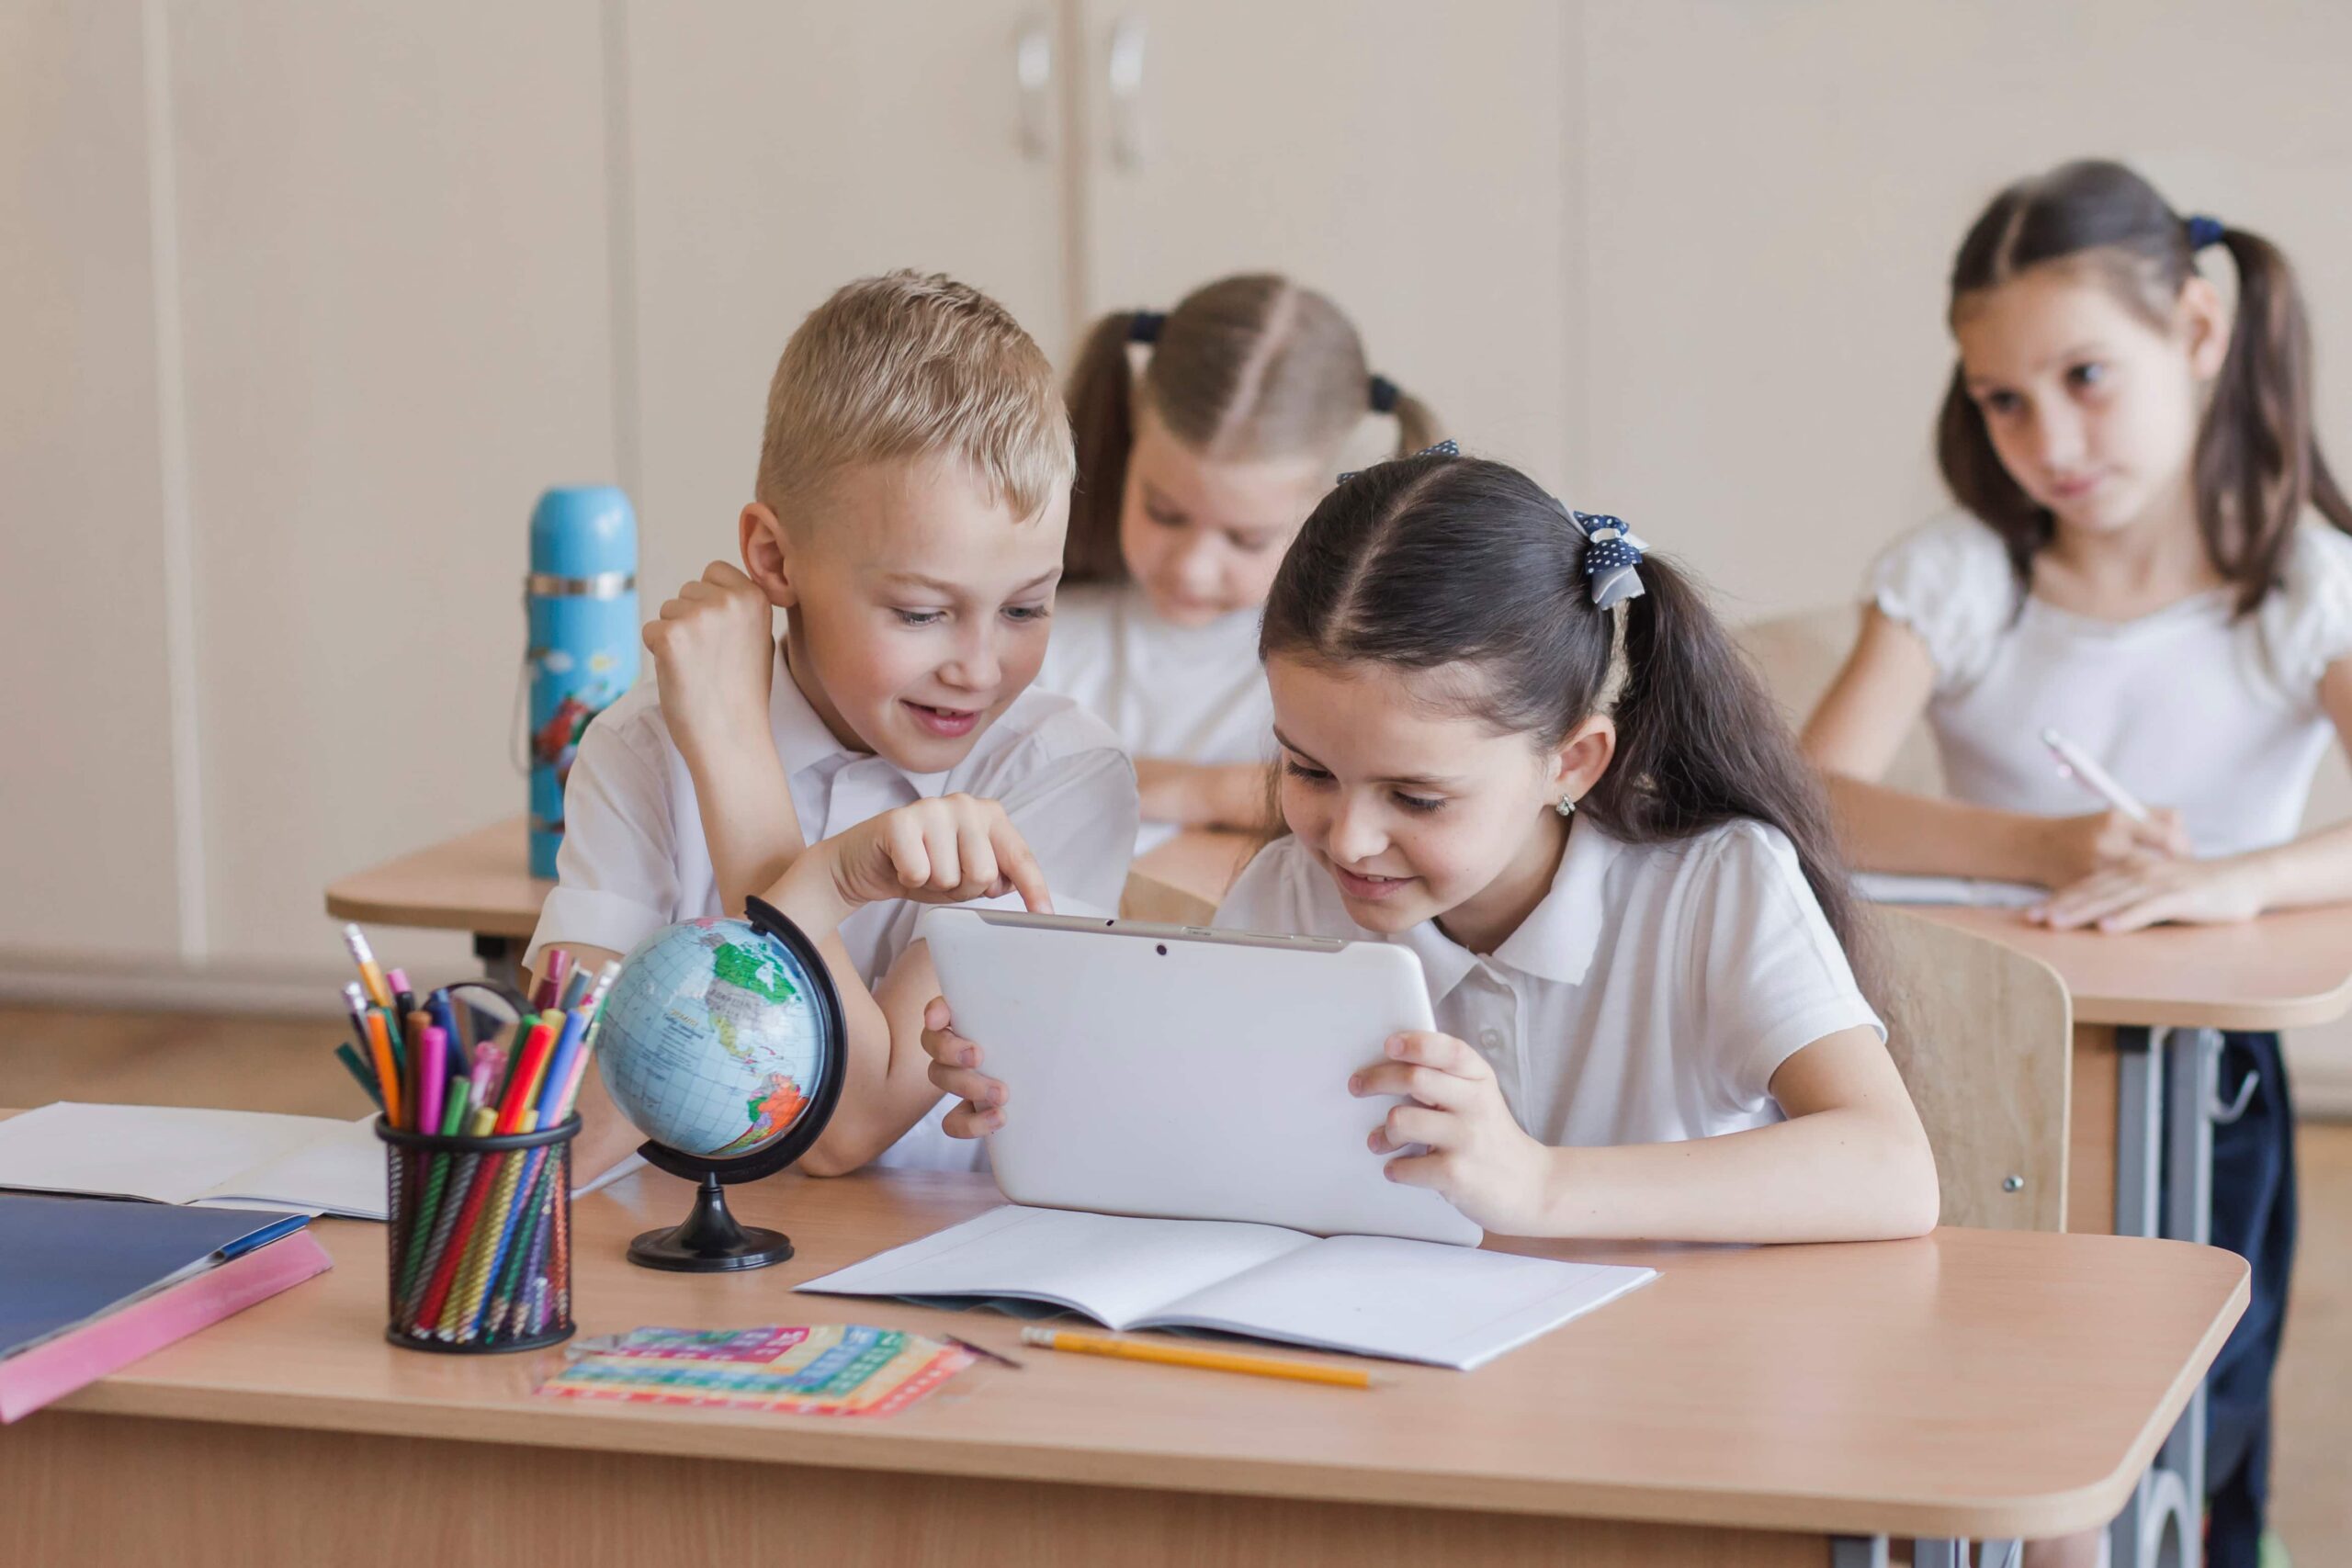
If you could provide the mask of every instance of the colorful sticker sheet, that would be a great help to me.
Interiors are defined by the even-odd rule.
[[[550,1397],[752,1409],[781,1414],[847,1416],[888,1416],[918,1403],[977,1358],[955,1345],[907,1332],[856,1325],[820,1325],[699,1331],[651,1326],[580,1342],[570,1348],[570,1362],[537,1390]]]

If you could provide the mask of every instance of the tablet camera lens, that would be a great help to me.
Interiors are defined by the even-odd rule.
[[[1156,951],[1159,955],[1165,956],[1168,953],[1168,949],[1165,944],[1156,944]]]

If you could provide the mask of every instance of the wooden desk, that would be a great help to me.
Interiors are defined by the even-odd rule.
[[[0,1433],[0,1513],[24,1562],[146,1564],[765,1562],[1083,1563],[1700,1563],[1741,1568],[1830,1562],[1829,1533],[2018,1538],[2094,1526],[2120,1507],[2247,1299],[2245,1265],[2217,1250],[2122,1238],[1946,1230],[1915,1242],[1776,1248],[1542,1247],[1555,1255],[1657,1265],[1660,1280],[1472,1374],[1381,1364],[1393,1384],[1366,1393],[1024,1351],[1024,1370],[978,1365],[916,1410],[874,1423],[536,1400],[530,1391],[561,1352],[456,1359],[396,1349],[382,1341],[382,1227],[332,1220],[316,1226],[338,1267]],[[752,1276],[665,1276],[624,1262],[625,1237],[685,1213],[687,1185],[648,1170],[576,1205],[576,1303],[582,1331],[853,1320],[942,1331],[1012,1348],[1009,1319],[789,1292],[793,1283],[968,1216],[998,1201],[985,1178],[878,1172],[823,1183],[789,1176],[734,1191],[741,1217],[788,1230],[799,1255]]]

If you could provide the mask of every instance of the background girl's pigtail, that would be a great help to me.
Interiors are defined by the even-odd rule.
[[[2324,462],[2313,427],[2311,338],[2307,315],[2291,266],[2278,248],[2255,233],[2230,227],[2220,239],[2233,259],[2238,280],[2235,317],[2227,355],[2214,384],[2194,458],[2195,484],[2210,553],[2240,585],[2240,609],[2251,610],[2277,579],[2304,507],[2314,507],[2338,528],[2352,533],[2352,511]]]
[[[1624,679],[1611,711],[1618,732],[1616,756],[1586,802],[1604,827],[1633,842],[1681,839],[1744,817],[1767,823],[1787,836],[1827,921],[1849,954],[1867,994],[1874,993],[1854,896],[1836,844],[1826,795],[1752,668],[1691,582],[1654,554],[1638,568],[1645,592],[1623,606]]]
[[[1136,311],[1119,311],[1104,316],[1089,331],[1066,387],[1065,398],[1074,431],[1077,468],[1064,554],[1064,583],[1121,581],[1127,575],[1120,546],[1120,517],[1129,456],[1134,438],[1134,379],[1127,354]]]
[[[1419,452],[1438,443],[1442,438],[1436,416],[1429,407],[1410,393],[1398,389],[1396,392],[1392,412],[1397,423],[1398,434],[1395,456],[1401,457]]]

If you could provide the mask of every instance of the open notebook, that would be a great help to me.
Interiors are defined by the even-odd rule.
[[[1863,873],[1855,874],[1853,885],[1861,897],[1872,902],[1898,905],[1951,905],[2001,908],[2024,908],[2047,899],[2051,890],[2041,886],[1973,878]]]
[[[1311,1235],[1274,1226],[1241,1223],[1139,1218],[1010,1205],[799,1286],[801,1291],[848,1295],[1010,1299],[1074,1309],[1113,1328],[1176,1327],[1220,1331],[1338,1351],[1470,1370],[1656,1278],[1654,1269],[1566,1262],[1391,1237]]]
[[[267,1207],[373,1220],[386,1219],[385,1153],[367,1122],[280,1114],[166,1107],[97,1105],[62,1101],[0,1122],[0,1188],[129,1198],[209,1207]]]

